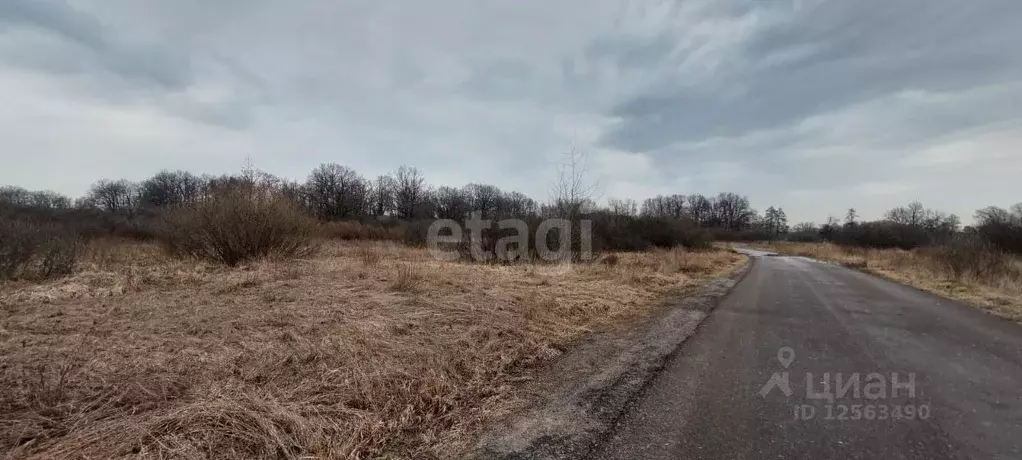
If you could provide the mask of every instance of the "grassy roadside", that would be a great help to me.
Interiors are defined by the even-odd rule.
[[[531,367],[555,357],[587,332],[630,323],[673,296],[739,267],[745,258],[726,251],[621,253],[589,265],[551,264],[487,265],[435,261],[423,250],[382,243],[328,243],[317,256],[301,260],[253,263],[234,269],[166,258],[155,246],[136,243],[110,243],[91,246],[86,262],[74,276],[40,284],[0,283],[0,449],[11,458],[457,458],[485,425],[515,409],[515,392]]]
[[[802,256],[835,263],[862,270],[945,297],[963,301],[1002,317],[1022,322],[1022,259],[1012,258],[1000,269],[979,275],[972,274],[957,279],[940,255],[922,250],[907,251],[896,249],[877,250],[871,249],[849,248],[827,243],[760,242],[750,246],[786,255]]]

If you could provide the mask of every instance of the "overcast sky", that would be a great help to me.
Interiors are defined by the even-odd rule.
[[[0,183],[80,195],[99,177],[141,179],[163,168],[215,173],[238,171],[248,155],[259,169],[298,179],[321,162],[338,162],[371,177],[405,164],[419,166],[432,184],[490,183],[546,200],[557,157],[575,141],[589,154],[591,174],[600,180],[603,198],[732,191],[748,195],[760,211],[771,205],[784,207],[791,221],[820,221],[855,206],[866,219],[913,200],[969,218],[976,208],[1022,202],[1022,2],[1015,0],[753,0],[747,1],[487,0],[0,0]]]

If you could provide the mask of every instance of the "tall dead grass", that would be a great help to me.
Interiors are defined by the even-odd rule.
[[[966,240],[938,247],[913,250],[887,249],[882,250],[847,247],[826,243],[757,243],[757,247],[787,255],[803,256],[866,270],[930,292],[971,303],[1000,316],[1022,322],[1022,259],[996,250],[980,243]]]
[[[313,258],[281,261],[262,260],[234,269],[195,260],[170,258],[155,245],[110,242],[90,249],[80,271],[67,279],[34,285],[1,285],[0,295],[0,448],[9,458],[274,458],[457,458],[481,428],[515,408],[515,388],[536,364],[554,358],[587,332],[630,323],[671,296],[736,267],[743,258],[725,251],[691,253],[681,250],[617,254],[615,264],[538,264],[494,265],[436,261],[424,250],[383,243],[329,243]]]

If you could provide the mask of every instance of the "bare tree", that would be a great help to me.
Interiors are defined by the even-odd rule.
[[[471,210],[471,199],[466,193],[464,189],[446,186],[440,186],[434,195],[437,217],[441,219],[463,219]]]
[[[686,216],[687,212],[686,199],[684,195],[675,194],[667,196],[659,195],[653,198],[648,198],[643,202],[642,213],[645,216],[661,218],[668,218],[679,219]]]
[[[552,207],[556,214],[563,217],[573,218],[582,213],[587,205],[592,203],[599,188],[598,182],[589,180],[587,155],[578,147],[577,143],[573,143],[569,151],[562,154],[561,162],[557,165],[558,177],[556,183],[552,185],[551,192],[553,200]]]
[[[702,195],[696,194],[688,197],[688,210],[690,218],[698,225],[703,225],[710,216],[712,209],[711,201]]]
[[[72,200],[68,197],[52,191],[30,191],[20,187],[6,186],[0,186],[0,206],[14,206],[46,210],[67,209],[72,207]]]
[[[783,208],[776,208],[771,206],[765,211],[764,220],[765,226],[772,236],[776,237],[783,233],[787,233],[788,229],[787,218]]]
[[[506,216],[519,217],[524,217],[538,214],[538,206],[535,200],[519,192],[511,192],[503,196],[504,206],[504,211]]]
[[[130,215],[136,211],[140,201],[140,188],[138,184],[123,179],[118,181],[105,180],[101,180],[94,184],[87,194],[87,199],[101,209],[113,213]]]
[[[817,233],[818,229],[813,222],[802,222],[795,225],[792,229],[793,233],[808,234]]]
[[[855,225],[857,222],[859,216],[855,208],[849,208],[846,214],[845,221],[845,226]]]
[[[395,173],[394,195],[395,207],[398,217],[407,219],[421,217],[425,217],[430,213],[425,209],[427,205],[428,191],[426,187],[424,178],[418,169],[407,166],[401,166]]]
[[[751,224],[755,214],[747,197],[741,196],[734,193],[720,193],[715,199],[711,201],[711,217],[708,222],[711,226],[715,226],[729,230],[736,231],[748,229]]]
[[[497,215],[502,193],[497,186],[481,184],[469,184],[464,187],[463,192],[469,200],[471,212],[480,212],[483,218],[492,218]]]
[[[317,217],[324,220],[330,220],[362,215],[365,209],[368,195],[368,187],[365,179],[352,169],[337,164],[331,163],[321,165],[310,174],[306,184],[306,190],[310,207]]]
[[[616,199],[612,198],[608,200],[608,209],[611,214],[619,216],[636,216],[638,213],[638,205],[634,199]]]
[[[203,180],[199,177],[184,171],[173,172],[164,170],[140,183],[140,198],[142,206],[149,206],[158,207],[178,205],[197,201],[201,195]]]
[[[394,210],[394,199],[395,181],[392,175],[381,175],[372,183],[370,200],[371,208],[371,214],[378,216],[386,216]]]

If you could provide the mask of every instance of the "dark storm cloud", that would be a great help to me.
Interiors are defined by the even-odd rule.
[[[1022,35],[1020,10],[1014,2],[1002,0],[973,2],[915,0],[894,2],[869,0],[857,1],[804,2],[804,10],[793,20],[783,21],[760,32],[753,40],[749,40],[738,58],[724,66],[708,81],[696,86],[666,86],[622,102],[611,113],[622,120],[622,126],[606,135],[605,142],[615,147],[636,150],[653,150],[680,141],[717,136],[735,136],[746,132],[784,126],[813,115],[838,110],[850,104],[908,90],[953,90],[1017,79],[1021,59],[1011,43],[1018,43]],[[644,56],[646,48],[639,47],[635,53]],[[939,131],[945,127],[938,123],[933,129]]]

